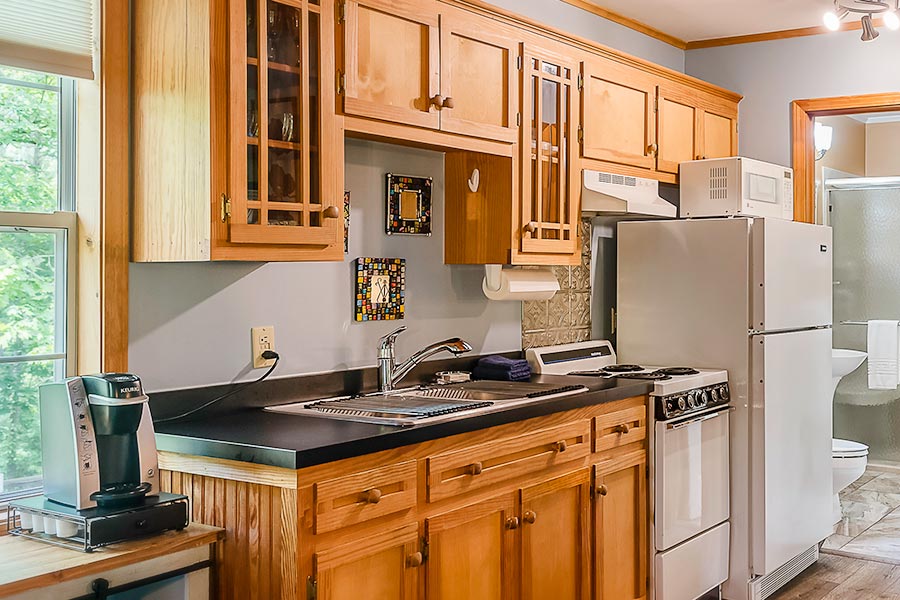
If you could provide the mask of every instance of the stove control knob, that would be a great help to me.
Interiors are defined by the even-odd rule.
[[[718,388],[713,388],[711,391],[711,396],[712,402],[717,403],[719,402],[720,397]]]
[[[702,407],[706,406],[709,401],[709,394],[707,390],[703,390],[698,393],[698,405]]]
[[[727,385],[728,384],[724,385],[723,385],[719,388],[720,392],[720,396],[723,402],[727,402],[729,400],[730,396],[729,389]]]
[[[696,396],[694,392],[690,392],[687,397],[687,402],[689,407],[694,409],[697,405]]]
[[[686,401],[684,396],[682,396],[678,398],[678,408],[681,410],[685,410],[686,406]]]

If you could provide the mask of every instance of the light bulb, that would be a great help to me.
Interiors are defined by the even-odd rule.
[[[825,13],[823,20],[824,24],[826,28],[832,31],[838,31],[840,28],[840,18],[834,11],[830,11]]]
[[[883,19],[884,25],[891,30],[896,30],[900,29],[900,19],[896,11],[889,11],[883,14]]]

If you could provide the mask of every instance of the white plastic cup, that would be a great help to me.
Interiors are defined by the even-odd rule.
[[[72,537],[76,535],[78,531],[78,524],[64,520],[57,520],[56,523],[57,534],[59,537],[66,538]]]
[[[44,531],[50,535],[56,535],[57,531],[56,523],[56,519],[49,517],[43,517]]]
[[[31,513],[27,512],[20,512],[19,515],[20,523],[20,527],[25,530],[31,530],[33,526],[33,517]]]
[[[33,517],[33,533],[40,533],[44,531],[44,519],[41,515],[35,514]]]

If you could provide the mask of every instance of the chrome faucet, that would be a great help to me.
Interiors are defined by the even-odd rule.
[[[439,352],[446,351],[458,356],[471,351],[472,347],[466,342],[459,338],[452,338],[432,344],[413,354],[407,360],[400,364],[395,363],[395,346],[396,338],[408,328],[403,326],[393,332],[382,337],[380,341],[378,360],[379,372],[379,391],[389,391],[416,366],[427,358]]]

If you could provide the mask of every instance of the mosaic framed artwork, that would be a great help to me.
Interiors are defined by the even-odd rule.
[[[380,258],[360,257],[355,260],[355,321],[395,320],[404,318],[405,304],[406,260],[401,258]]]
[[[389,173],[386,176],[386,231],[387,235],[400,234],[423,235],[431,236],[432,231],[432,178],[400,175]]]

